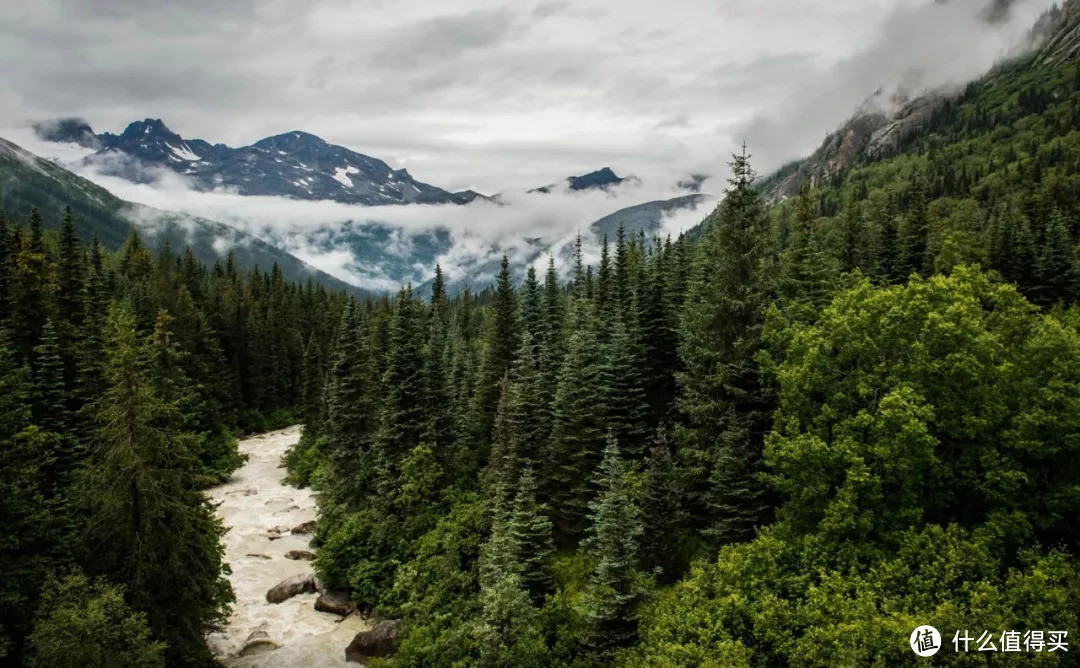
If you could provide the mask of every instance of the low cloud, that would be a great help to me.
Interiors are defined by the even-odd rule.
[[[953,0],[896,7],[881,23],[878,35],[865,47],[826,67],[805,73],[780,104],[738,127],[733,133],[747,141],[756,157],[754,164],[763,173],[774,170],[786,162],[810,154],[826,134],[835,129],[876,91],[883,92],[874,99],[885,101],[967,83],[988,71],[994,64],[1029,48],[1028,35],[1037,18],[1054,4],[1052,0],[992,0]],[[891,112],[897,109],[888,107],[881,110]]]

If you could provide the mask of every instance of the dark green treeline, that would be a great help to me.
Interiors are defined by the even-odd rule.
[[[43,234],[41,217],[34,210],[26,221],[9,221],[0,213],[0,577],[0,658],[13,665],[211,665],[203,636],[224,620],[233,595],[222,569],[221,527],[200,489],[227,476],[241,464],[234,433],[294,423],[306,389],[302,380],[305,346],[329,348],[346,299],[316,286],[286,283],[279,272],[239,271],[232,259],[209,268],[197,263],[189,251],[176,255],[167,247],[155,256],[134,232],[118,254],[80,241],[69,209],[57,234]]]

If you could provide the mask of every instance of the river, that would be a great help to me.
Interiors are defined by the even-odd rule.
[[[240,451],[248,455],[248,460],[227,483],[210,489],[208,493],[228,531],[224,538],[225,557],[233,572],[229,577],[235,592],[236,600],[225,630],[208,636],[209,647],[226,666],[240,668],[288,668],[308,666],[357,666],[345,663],[344,650],[356,633],[370,629],[371,623],[355,615],[345,618],[313,610],[316,594],[302,594],[279,604],[269,604],[265,597],[267,590],[290,576],[312,572],[312,562],[287,559],[284,554],[292,550],[309,550],[309,535],[290,535],[288,529],[316,518],[316,503],[311,489],[299,489],[283,483],[284,470],[280,457],[299,439],[300,427],[289,428],[244,439],[239,442]],[[245,656],[239,655],[250,635],[261,630],[279,647],[264,645]],[[282,531],[282,537],[272,540],[267,536],[274,527]]]

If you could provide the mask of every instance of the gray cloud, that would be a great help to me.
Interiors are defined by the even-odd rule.
[[[372,0],[314,0],[310,2],[186,0],[145,4],[132,0],[37,0],[8,9],[0,26],[0,64],[7,75],[0,96],[0,112],[9,123],[71,114],[87,118],[97,130],[119,131],[131,119],[160,116],[180,134],[237,145],[291,129],[303,129],[409,169],[419,178],[449,188],[473,187],[488,192],[525,188],[608,164],[621,173],[679,175],[691,170],[716,171],[749,129],[761,127],[762,154],[805,152],[859,100],[900,74],[906,58],[919,62],[918,45],[937,57],[950,55],[923,43],[938,38],[962,43],[971,35],[949,36],[929,29],[908,44],[891,42],[931,0],[836,0],[825,4],[794,0],[671,0],[661,5],[645,0],[545,0],[533,4],[504,0]],[[808,101],[816,117],[806,123],[792,101],[820,93],[835,101],[829,106]],[[1043,0],[1017,0],[1003,25],[1012,25]],[[751,120],[796,116],[792,135],[785,134],[786,125],[751,125]],[[880,73],[852,65],[868,54]],[[896,63],[879,64],[894,53]]]
[[[768,171],[791,159],[807,155],[819,144],[823,136],[840,125],[874,92],[882,89],[888,99],[894,91],[909,95],[965,83],[985,72],[995,63],[1027,47],[1028,32],[1039,15],[1054,3],[1050,0],[953,0],[895,8],[890,12],[871,41],[854,52],[820,68],[801,68],[798,84],[786,87],[784,101],[736,127],[733,133],[749,142],[755,153],[759,169]]]

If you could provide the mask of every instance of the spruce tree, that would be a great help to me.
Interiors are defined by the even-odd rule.
[[[473,444],[482,444],[488,439],[494,421],[501,380],[509,371],[519,344],[520,337],[516,296],[513,289],[507,256],[503,255],[496,287],[494,304],[491,313],[486,339],[486,349],[474,397],[474,404],[471,411]]]
[[[207,665],[213,662],[204,640],[206,634],[224,623],[233,592],[223,576],[222,524],[215,517],[205,496],[194,488],[197,465],[190,453],[195,436],[180,430],[181,417],[173,404],[164,402],[155,392],[145,370],[146,352],[136,336],[134,316],[127,306],[113,306],[108,317],[105,357],[106,391],[95,405],[97,421],[96,450],[85,475],[82,496],[94,519],[84,534],[88,560],[96,570],[128,585],[131,606],[146,613],[154,635],[168,644],[166,655],[169,663]]]
[[[54,289],[52,263],[46,254],[41,240],[34,241],[34,235],[21,234],[19,253],[15,257],[14,273],[11,288],[11,299],[13,307],[8,323],[15,352],[25,361],[33,359],[33,349],[40,343],[42,331],[49,316],[49,299]],[[40,215],[36,219],[40,223]]]
[[[586,303],[577,297],[575,320],[578,324],[570,336],[567,354],[558,378],[558,385],[552,407],[553,423],[547,465],[551,469],[545,472],[545,498],[550,500],[556,534],[561,545],[569,545],[584,532],[589,497],[588,475],[600,461],[607,432],[605,410],[604,381],[602,375],[603,353],[596,336],[594,323],[590,322]]]
[[[532,467],[528,466],[523,469],[516,485],[517,489],[509,519],[508,532],[518,549],[522,583],[536,603],[542,603],[545,595],[553,590],[553,579],[549,561],[554,551],[551,522],[547,515],[547,506],[537,502],[538,483]]]
[[[614,437],[610,437],[605,448],[603,460],[596,474],[596,484],[599,490],[596,500],[591,505],[591,529],[583,544],[595,560],[596,566],[590,575],[587,593],[587,615],[590,626],[588,642],[600,655],[606,655],[615,650],[632,644],[636,638],[638,617],[637,608],[641,596],[637,568],[639,543],[643,530],[640,513],[632,497],[625,467]]]
[[[64,368],[64,385],[69,391],[74,389],[78,360],[78,338],[85,310],[84,256],[77,236],[71,208],[65,207],[60,235],[59,253],[56,268],[57,292],[56,297],[57,335]],[[68,406],[73,409],[77,406],[69,401]]]
[[[835,273],[831,259],[823,246],[815,229],[815,217],[808,184],[804,183],[796,203],[796,212],[789,245],[780,256],[778,291],[782,306],[789,318],[802,321],[811,321],[828,296]]]
[[[425,419],[426,405],[424,374],[424,335],[420,303],[413,295],[411,285],[400,291],[394,305],[388,343],[386,365],[381,386],[383,392],[379,431],[376,438],[377,454],[381,468],[379,485],[393,487],[397,465],[403,457],[419,444],[427,426]]]
[[[605,362],[601,371],[606,401],[606,418],[608,427],[614,434],[628,458],[636,460],[643,456],[649,433],[649,408],[646,402],[642,374],[644,364],[644,353],[640,345],[629,333],[620,316],[614,323],[606,347]]]
[[[1054,209],[1046,224],[1043,241],[1038,251],[1035,268],[1035,283],[1031,290],[1033,301],[1043,305],[1050,305],[1060,301],[1067,302],[1078,295],[1078,273],[1077,256],[1070,240],[1068,224],[1060,210]]]
[[[31,408],[32,390],[29,367],[14,355],[4,330],[0,329],[0,463],[0,647],[7,649],[7,658],[16,662],[22,653],[24,639],[30,631],[31,616],[26,613],[35,606],[39,589],[48,572],[57,566],[55,520],[49,500],[50,486],[45,473],[52,469],[59,446],[59,436],[44,431],[32,423]],[[65,558],[71,548],[64,543]]]
[[[925,275],[929,270],[930,260],[927,251],[929,231],[929,224],[927,218],[927,188],[924,176],[920,173],[915,173],[908,195],[909,201],[908,208],[899,232],[899,243],[898,264],[896,273],[898,280],[904,281],[912,273]]]
[[[65,402],[66,396],[64,380],[64,367],[60,352],[57,332],[52,319],[47,318],[41,336],[41,342],[34,348],[33,377],[33,409],[34,422],[45,429],[57,434],[65,434],[69,424]]]
[[[774,294],[773,259],[768,220],[760,196],[753,186],[754,176],[745,151],[735,157],[725,199],[707,222],[695,254],[693,272],[681,325],[679,389],[678,406],[685,418],[678,455],[694,517],[724,528],[723,538],[746,537],[754,526],[766,520],[761,507],[765,492],[759,481],[764,437],[769,425],[770,401],[755,358],[761,346],[761,332],[765,314]],[[716,504],[715,495],[721,495],[732,504],[732,512],[722,516],[710,515],[706,510]],[[727,489],[743,497],[729,496]],[[725,470],[715,471],[723,463]]]
[[[499,494],[493,513],[491,535],[481,549],[479,560],[480,607],[479,624],[475,635],[480,645],[479,666],[543,666],[546,662],[542,659],[546,649],[537,629],[536,614],[522,577],[521,548],[511,528],[509,513]]]
[[[327,420],[320,434],[326,438],[325,451],[330,461],[333,478],[340,483],[340,488],[350,490],[345,497],[359,503],[366,488],[364,483],[371,480],[371,446],[379,421],[377,396],[373,391],[375,369],[368,350],[354,302],[350,301],[346,306],[339,329],[333,360],[325,385],[326,389]]]
[[[535,464],[543,460],[547,454],[546,448],[551,429],[551,419],[550,400],[545,400],[546,393],[541,368],[541,358],[538,354],[530,334],[526,332],[522,339],[521,351],[511,370],[508,403],[508,426],[514,451],[522,464]]]
[[[602,239],[601,254],[597,274],[597,282],[595,296],[595,302],[596,308],[601,317],[606,320],[609,316],[609,310],[612,306],[612,296],[614,289],[614,279],[611,266],[608,235],[605,231]]]
[[[683,508],[677,471],[671,449],[670,434],[663,428],[657,430],[646,461],[645,471],[647,476],[642,501],[644,533],[651,538],[643,544],[643,562],[647,567],[660,569],[662,578],[669,582],[679,575],[682,565],[679,561],[679,542],[681,529],[685,521],[685,512]]]

